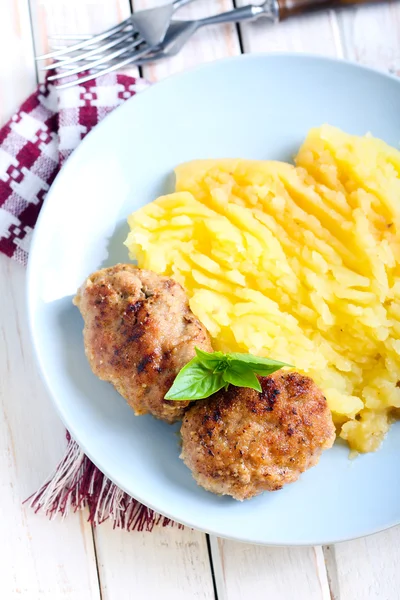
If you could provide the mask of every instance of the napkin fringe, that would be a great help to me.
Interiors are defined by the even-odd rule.
[[[131,497],[117,486],[100,471],[84,453],[77,443],[67,431],[67,448],[64,456],[54,471],[39,489],[26,500],[36,513],[41,511],[52,520],[59,514],[64,519],[72,509],[73,512],[87,508],[89,509],[88,522],[95,526],[99,525],[108,519],[112,520],[114,528],[118,528],[128,531],[152,531],[155,525],[168,526],[184,527],[170,519],[154,512]]]

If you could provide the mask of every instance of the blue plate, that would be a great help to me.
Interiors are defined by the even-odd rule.
[[[122,488],[152,508],[180,522],[228,538],[257,543],[287,545],[327,543],[359,537],[400,523],[400,423],[394,425],[379,451],[349,461],[347,446],[338,444],[324,454],[318,466],[305,473],[298,482],[278,492],[268,493],[243,503],[208,493],[196,485],[180,458],[175,429],[148,416],[137,418],[111,386],[94,377],[84,356],[81,316],[70,300],[88,273],[102,266],[129,260],[122,242],[127,233],[126,215],[170,189],[172,169],[179,163],[196,158],[229,157],[290,160],[310,128],[327,122],[354,134],[370,133],[397,147],[400,140],[400,82],[393,77],[349,63],[301,55],[248,55],[211,64],[161,82],[125,103],[93,131],[70,158],[50,190],[36,228],[30,257],[28,298],[31,332],[41,372],[63,421],[93,461]]]

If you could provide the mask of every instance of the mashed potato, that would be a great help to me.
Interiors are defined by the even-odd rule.
[[[313,378],[325,393],[341,437],[347,440],[352,449],[363,452],[376,450],[388,429],[395,409],[400,408],[400,270],[398,264],[400,253],[400,152],[371,137],[354,137],[329,126],[324,126],[309,133],[295,160],[296,166],[273,161],[220,160],[196,161],[179,166],[176,171],[176,193],[158,199],[129,217],[130,233],[126,242],[132,258],[137,259],[140,266],[176,278],[188,292],[191,308],[211,333],[215,350],[250,352],[288,362]]]

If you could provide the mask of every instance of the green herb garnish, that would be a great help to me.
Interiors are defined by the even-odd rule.
[[[197,400],[206,398],[223,388],[227,389],[230,384],[240,387],[250,388],[261,392],[261,387],[256,375],[267,376],[285,366],[292,366],[285,363],[266,358],[259,357],[251,354],[214,352],[210,353],[196,347],[196,356],[187,364],[179,372],[172,386],[166,395],[164,399],[177,401],[190,400]]]

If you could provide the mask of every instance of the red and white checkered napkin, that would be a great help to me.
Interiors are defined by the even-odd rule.
[[[31,235],[46,194],[57,173],[71,153],[91,129],[95,126],[110,112],[126,100],[147,86],[146,81],[122,75],[109,74],[78,86],[58,91],[51,84],[43,84],[28,98],[5,126],[0,129],[0,251],[24,264],[27,260]]]
[[[47,192],[60,168],[87,133],[115,108],[148,85],[145,81],[122,75],[109,74],[78,86],[58,91],[50,84],[43,84],[25,101],[17,112],[0,131],[0,251],[25,265],[27,260],[31,235]],[[115,526],[130,530],[151,529],[156,524],[168,525],[173,524],[170,520],[154,513],[121,490],[99,471],[67,433],[68,446],[65,456],[42,487],[28,500],[35,511],[44,510],[50,517],[59,514],[66,515],[70,509],[89,508],[89,521],[97,525],[111,517]]]

